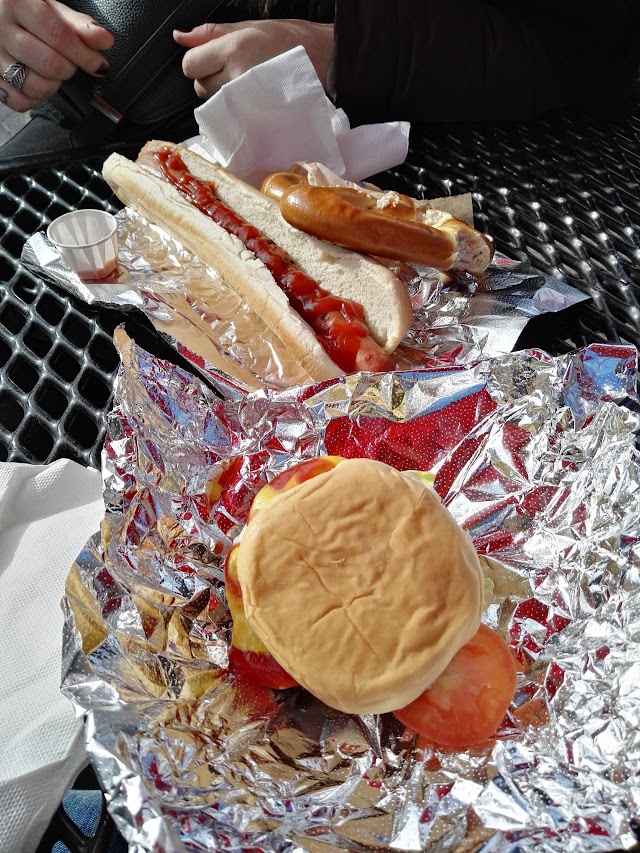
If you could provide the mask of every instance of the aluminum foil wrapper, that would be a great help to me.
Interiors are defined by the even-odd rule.
[[[254,392],[236,401],[217,398],[199,379],[144,352],[119,331],[116,337],[122,360],[103,458],[105,520],[73,565],[66,587],[63,690],[85,716],[88,750],[115,819],[133,851],[364,851],[605,851],[632,844],[631,820],[640,812],[640,486],[637,448],[636,351],[629,347],[599,345],[556,359],[536,350],[480,361],[467,367],[349,376],[314,387]],[[230,624],[223,582],[223,558],[240,533],[255,493],[271,478],[297,462],[325,453],[376,458],[402,469],[431,469],[439,496],[473,538],[492,588],[482,620],[506,636],[520,663],[516,695],[496,737],[472,750],[456,751],[419,747],[415,735],[390,714],[361,717],[335,712],[300,689],[276,692],[254,686],[227,671]]]
[[[22,253],[22,264],[37,274],[45,277],[82,300],[144,311],[158,331],[168,336],[180,352],[228,397],[259,387],[288,388],[311,380],[255,315],[219,277],[162,230],[126,208],[118,214],[119,270],[104,282],[85,283],[65,265],[43,232],[28,238]],[[541,313],[561,310],[589,298],[577,290],[522,263],[499,256],[480,280],[467,276],[446,280],[433,270],[399,265],[397,270],[409,287],[414,308],[413,326],[397,353],[401,369],[421,367],[434,362],[459,363],[511,351],[529,319]]]

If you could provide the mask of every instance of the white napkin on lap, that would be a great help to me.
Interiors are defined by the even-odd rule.
[[[325,93],[305,49],[300,46],[251,69],[226,85],[194,111],[201,135],[186,143],[246,181],[259,186],[264,176],[272,172],[285,170],[296,161],[315,161],[323,163],[341,177],[356,182],[404,162],[408,150],[409,122],[394,122],[362,126],[352,129],[346,114],[335,107]]]
[[[76,718],[73,706],[60,692],[63,618],[60,603],[64,590],[64,582],[71,565],[104,516],[100,473],[64,459],[48,466],[0,463],[0,732],[0,851],[27,853],[35,850],[65,792],[86,762],[82,721]]]

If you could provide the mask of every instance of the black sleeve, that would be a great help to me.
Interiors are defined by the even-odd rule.
[[[508,10],[516,14],[530,14],[534,12],[545,17],[551,21],[555,20],[562,21],[569,20],[580,23],[599,22],[615,21],[616,17],[627,15],[629,11],[635,4],[635,0],[580,0],[536,0],[532,2],[528,0],[487,0],[489,5]]]
[[[268,0],[265,4],[265,0],[253,0],[254,6],[250,17],[293,18],[318,22],[329,23],[333,21],[335,4],[334,0]]]
[[[580,100],[595,108],[599,97],[608,98],[612,87],[622,91],[621,77],[629,78],[635,60],[627,55],[631,44],[640,44],[636,33],[626,34],[623,16],[612,30],[537,12],[538,4],[487,2],[474,0],[339,0],[336,9],[336,48],[330,83],[332,95],[354,124],[401,118],[415,122],[531,119],[551,109],[580,104]],[[628,13],[632,0],[612,0],[624,3]]]

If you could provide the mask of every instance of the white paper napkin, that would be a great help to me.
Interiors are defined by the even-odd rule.
[[[0,851],[27,853],[35,849],[64,794],[86,761],[82,721],[76,718],[73,706],[60,692],[63,617],[60,606],[66,576],[77,554],[98,526],[104,514],[100,473],[64,459],[48,466],[0,463],[0,732]]]
[[[315,161],[323,163],[341,177],[357,182],[404,162],[408,150],[409,122],[393,122],[362,126],[352,129],[346,114],[335,107],[326,95],[305,49],[300,46],[251,69],[222,88],[194,112],[202,136],[187,141],[189,145],[243,179],[258,186],[267,173],[286,169],[295,161]]]

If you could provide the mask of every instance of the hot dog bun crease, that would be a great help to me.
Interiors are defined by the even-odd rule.
[[[170,143],[155,141],[144,146],[136,163],[114,153],[104,164],[103,175],[122,202],[163,227],[202,260],[220,273],[227,282],[261,318],[315,381],[338,376],[348,368],[335,361],[335,355],[294,308],[274,279],[269,266],[246,247],[240,239],[202,212],[181,194],[180,189],[165,180],[158,158],[162,151],[174,154],[197,181],[211,183],[219,200],[271,241],[329,296],[355,303],[363,318],[364,335],[355,362],[355,369],[392,369],[393,361],[383,355],[395,349],[409,327],[412,313],[410,300],[404,284],[386,268],[372,259],[308,236],[284,221],[275,202],[253,188],[192,152]],[[345,326],[340,313],[332,308],[336,326]]]
[[[381,713],[400,708],[413,701],[442,673],[458,650],[478,631],[482,609],[482,569],[469,535],[461,529],[433,492],[414,479],[378,461],[351,458],[277,496],[251,517],[239,544],[237,568],[246,617],[270,653],[296,681],[328,705],[348,713]]]

